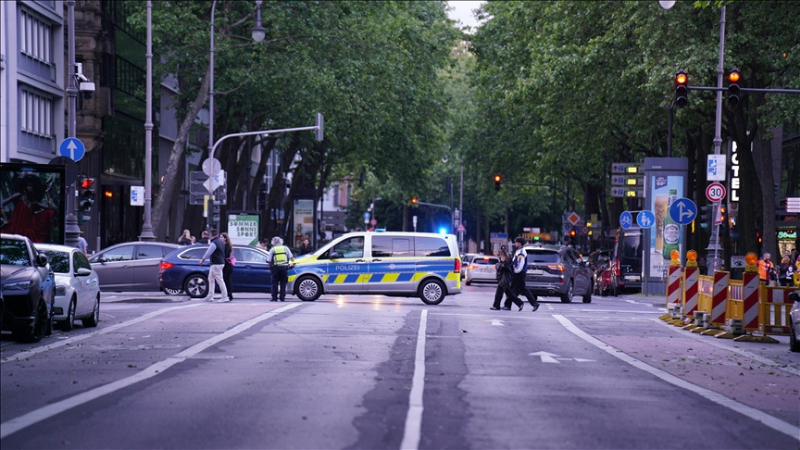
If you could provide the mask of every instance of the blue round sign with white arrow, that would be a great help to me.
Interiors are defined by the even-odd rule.
[[[685,198],[680,198],[673,202],[669,209],[669,215],[675,222],[681,225],[686,225],[691,223],[697,215],[697,208],[695,204],[692,200]]]
[[[78,138],[70,137],[65,139],[60,143],[59,148],[59,154],[63,156],[71,159],[77,162],[84,156],[85,152],[85,146]]]
[[[632,214],[628,211],[624,211],[620,216],[620,224],[623,229],[627,229],[631,227],[633,223],[633,219]]]
[[[637,216],[637,224],[642,228],[650,228],[655,225],[655,215],[650,210],[644,210],[639,212]]]

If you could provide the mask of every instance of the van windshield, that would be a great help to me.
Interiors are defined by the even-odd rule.
[[[632,232],[628,231],[621,234],[619,238],[619,244],[617,250],[617,259],[619,262],[619,268],[621,273],[625,273],[642,274],[642,265],[641,232]]]

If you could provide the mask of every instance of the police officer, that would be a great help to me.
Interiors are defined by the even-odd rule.
[[[293,256],[289,248],[283,245],[283,240],[279,237],[274,237],[271,242],[273,247],[269,250],[268,260],[271,270],[272,281],[271,300],[274,302],[278,301],[278,288],[280,285],[280,302],[285,301],[286,292],[286,286],[288,279],[288,267],[293,258]]]
[[[513,273],[511,287],[511,291],[518,296],[525,296],[533,308],[533,312],[537,311],[540,305],[536,296],[532,294],[527,287],[525,282],[528,265],[527,262],[527,254],[523,248],[527,241],[522,237],[517,237],[514,242],[516,250],[513,256]],[[510,300],[506,299],[505,305],[510,307]]]

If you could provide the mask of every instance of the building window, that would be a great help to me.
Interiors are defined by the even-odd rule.
[[[53,116],[53,99],[23,89],[21,92],[20,105],[20,128],[22,132],[38,136],[49,138],[53,136],[52,130]]]
[[[48,24],[31,15],[26,11],[22,9],[20,19],[20,49],[21,53],[43,63],[48,65],[52,64],[52,50],[51,46],[52,40],[52,27]]]

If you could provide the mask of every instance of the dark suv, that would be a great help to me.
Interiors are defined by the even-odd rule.
[[[593,285],[593,271],[589,266],[589,262],[582,262],[579,255],[573,248],[565,246],[537,246],[524,246],[527,256],[528,268],[526,278],[526,284],[533,294],[539,296],[559,296],[564,303],[571,302],[574,295],[581,295],[584,303],[590,303],[592,299]]]

